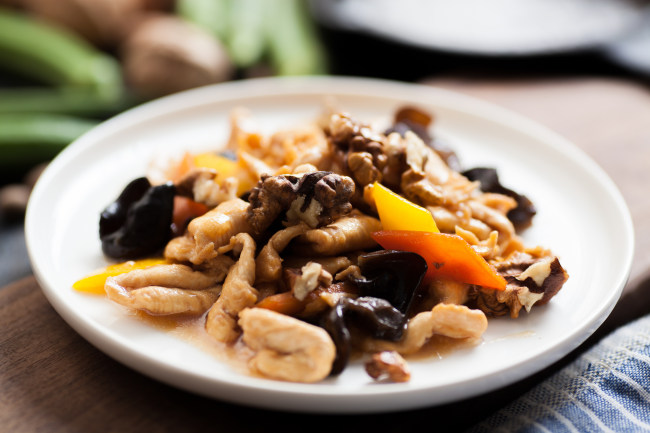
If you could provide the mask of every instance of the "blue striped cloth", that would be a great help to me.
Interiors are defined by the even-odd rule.
[[[650,314],[618,329],[564,368],[513,402],[471,429],[470,432],[650,432]]]

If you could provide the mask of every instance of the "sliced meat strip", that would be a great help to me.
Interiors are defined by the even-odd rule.
[[[238,315],[240,311],[255,304],[258,298],[258,292],[253,286],[255,279],[255,243],[251,236],[245,233],[240,233],[231,239],[230,244],[219,249],[219,255],[234,249],[241,249],[238,261],[231,267],[224,282],[221,295],[209,311],[206,320],[205,328],[208,334],[219,341],[227,343],[235,341],[240,334],[237,324]]]
[[[381,230],[381,224],[379,220],[375,218],[361,213],[362,212],[354,211],[350,216],[340,218],[334,222],[322,228],[313,229],[298,237],[295,251],[304,255],[331,256],[359,250],[362,250],[377,246],[371,235],[373,232]]]
[[[329,376],[336,353],[336,349],[329,335],[324,329],[276,312],[260,308],[249,308],[240,313],[239,324],[243,331],[242,341],[248,346],[257,352],[249,362],[252,369],[270,378],[295,382],[317,382]]]
[[[212,277],[193,270],[188,266],[176,264],[169,265],[159,265],[144,269],[135,270],[116,276],[107,278],[105,288],[108,298],[120,304],[130,308],[141,310],[153,315],[164,315],[185,313],[190,314],[203,314],[215,301],[221,292],[221,288]]]
[[[481,310],[473,310],[465,306],[439,303],[432,310],[419,313],[409,320],[406,331],[402,339],[396,343],[384,340],[365,340],[364,345],[366,350],[376,351],[387,350],[394,350],[401,354],[413,354],[420,350],[432,336],[436,334],[458,339],[481,337],[487,328],[487,318]]]

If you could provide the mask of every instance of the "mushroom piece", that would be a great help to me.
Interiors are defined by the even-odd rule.
[[[109,234],[119,229],[125,222],[129,207],[142,197],[152,185],[146,177],[141,177],[133,180],[124,188],[116,200],[104,209],[100,215],[99,232],[100,238]]]
[[[358,264],[363,276],[359,278],[354,275],[350,275],[350,280],[357,285],[362,296],[371,296],[385,299],[401,312],[406,314],[416,291],[428,269],[426,260],[416,253],[403,251],[389,250],[381,250],[358,256]]]
[[[127,259],[134,259],[151,254],[164,247],[171,236],[171,228],[175,188],[171,183],[152,186],[146,178],[138,178],[127,185],[118,198],[101,213],[99,227],[99,233],[104,254],[112,258]]]
[[[364,342],[364,349],[373,351],[384,350],[394,350],[401,354],[413,354],[420,350],[429,339],[435,334],[457,339],[463,339],[467,338],[476,339],[482,336],[488,325],[486,315],[480,310],[474,310],[464,306],[439,303],[429,311],[419,313],[408,321],[403,338],[396,342],[377,339],[369,339]]]
[[[462,172],[462,174],[472,181],[479,181],[481,190],[485,192],[492,192],[505,195],[514,198],[516,202],[516,207],[508,211],[507,216],[517,230],[522,230],[532,224],[532,220],[537,211],[533,203],[529,198],[501,185],[496,169],[492,168],[478,167]]]
[[[135,270],[106,279],[105,290],[109,299],[127,307],[144,311],[152,315],[189,314],[202,314],[214,303],[221,291],[221,286],[216,284],[213,278],[200,272],[195,271],[186,265],[173,264],[169,265],[159,265],[144,269]]]
[[[327,377],[330,373],[336,353],[336,349],[328,333],[323,329],[295,318],[272,311],[260,308],[249,308],[242,311],[239,316],[239,325],[243,331],[242,340],[247,346],[256,351],[249,364],[252,369],[270,378],[296,382],[317,382]]]
[[[321,325],[330,335],[336,346],[336,357],[332,370],[332,374],[339,374],[346,366],[352,350],[352,329],[356,329],[373,338],[397,341],[402,337],[406,321],[406,316],[393,307],[389,302],[383,299],[371,297],[362,297],[354,299],[342,297],[332,309],[323,317]]]

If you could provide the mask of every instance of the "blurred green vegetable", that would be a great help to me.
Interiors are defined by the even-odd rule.
[[[53,113],[103,117],[116,114],[136,104],[139,101],[125,93],[117,95],[104,95],[91,90],[74,88],[36,87],[24,88],[0,88],[0,114],[13,113]]]
[[[259,64],[265,60],[269,61],[275,73],[279,75],[304,75],[323,74],[327,72],[326,57],[305,0],[177,0],[177,13],[183,18],[208,30],[216,37],[225,44],[232,59],[238,68],[245,69]]]
[[[2,66],[6,68],[48,84],[64,87],[77,87],[91,90],[101,95],[113,96],[123,92],[120,65],[114,58],[98,50],[76,35],[34,19],[21,12],[0,8],[0,57],[3,61]]]
[[[271,63],[278,75],[310,75],[327,73],[326,61],[323,48],[318,38],[314,24],[308,11],[306,2],[302,0],[276,0],[266,2],[268,11],[265,21],[267,25],[267,36],[269,40],[269,51]]]
[[[267,47],[266,35],[265,10],[275,2],[264,0],[238,0],[231,3],[229,16],[230,20],[229,33],[226,44],[234,63],[241,68],[247,68],[255,65],[261,60]]]
[[[0,114],[0,168],[18,171],[35,165],[41,162],[49,161],[74,140],[100,122],[76,117],[56,114],[22,114]]]
[[[229,32],[229,26],[230,0],[176,0],[176,13],[181,17],[189,21],[202,27],[210,32],[221,41],[225,43]]]

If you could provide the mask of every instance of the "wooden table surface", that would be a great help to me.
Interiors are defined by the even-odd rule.
[[[650,195],[650,89],[642,85],[623,80],[578,77],[572,78],[491,81],[473,78],[435,79],[427,83],[485,99],[528,116],[571,140],[603,167],[620,189],[631,211],[635,228],[636,251],[630,279],[622,299],[601,329],[580,348],[556,364],[521,382],[485,395],[453,404],[410,411],[360,416],[309,415],[256,409],[204,398],[172,388],[141,375],[116,362],[86,342],[62,320],[45,299],[35,279],[28,277],[0,289],[0,430],[8,432],[113,432],[240,431],[244,432],[301,431],[319,426],[324,432],[330,429],[393,432],[413,431],[424,426],[447,426],[451,430],[460,430],[474,423],[514,398],[565,364],[606,332],[633,318],[650,312]]]

